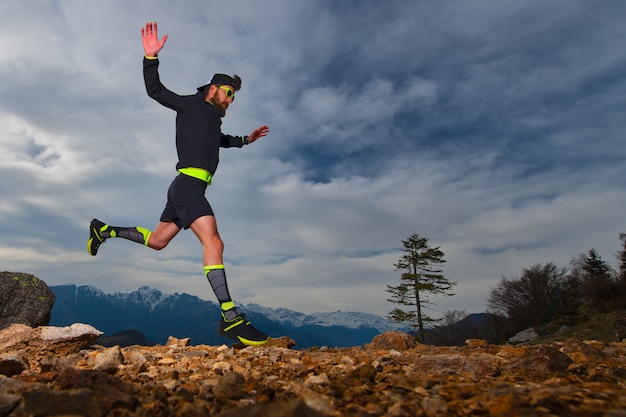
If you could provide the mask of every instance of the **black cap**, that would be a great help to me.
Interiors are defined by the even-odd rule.
[[[198,87],[198,90],[201,91],[207,86],[210,85],[226,85],[235,88],[234,81],[234,80],[231,76],[224,74],[214,74],[210,82],[202,86]]]

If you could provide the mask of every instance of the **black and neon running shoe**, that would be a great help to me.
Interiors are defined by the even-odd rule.
[[[106,224],[96,219],[92,219],[90,226],[90,236],[87,243],[87,249],[90,255],[96,256],[98,249],[101,244],[105,242],[106,238],[102,234],[108,227]]]
[[[254,346],[263,345],[269,341],[270,337],[264,333],[258,330],[247,320],[246,320],[244,315],[238,315],[235,319],[227,321],[222,312],[222,316],[218,328],[218,334],[231,339],[236,340],[245,345]]]

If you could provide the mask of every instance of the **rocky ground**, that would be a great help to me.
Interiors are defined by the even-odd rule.
[[[380,335],[364,347],[334,349],[322,348],[294,350],[290,339],[274,339],[269,346],[238,349],[227,346],[192,346],[189,340],[171,338],[165,346],[98,347],[90,345],[101,333],[87,325],[75,325],[70,328],[54,328],[13,325],[0,332],[0,416],[20,417],[33,416],[181,416],[251,416],[294,417],[323,416],[584,416],[626,417],[626,343],[607,343],[574,340],[535,346],[490,345],[480,340],[468,340],[464,347],[439,347],[415,344],[409,335],[397,332]]]

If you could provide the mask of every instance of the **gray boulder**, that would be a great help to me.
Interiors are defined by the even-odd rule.
[[[520,332],[508,339],[508,342],[513,343],[526,343],[531,342],[535,340],[539,337],[538,333],[532,328],[527,329]]]
[[[44,326],[49,324],[51,311],[55,298],[54,294],[44,282],[33,275],[19,272],[7,272],[0,272],[0,330],[12,324],[23,324],[31,327]]]

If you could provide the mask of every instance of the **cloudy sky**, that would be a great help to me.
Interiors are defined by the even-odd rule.
[[[593,248],[612,266],[620,249],[619,232],[626,232],[626,3],[620,0],[595,2],[568,0],[384,1],[199,0],[191,1],[59,1],[3,0],[0,7],[0,270],[30,272],[51,285],[93,285],[108,293],[131,291],[145,285],[170,293],[185,292],[213,301],[214,297],[202,272],[201,247],[191,231],[182,232],[160,253],[121,239],[106,242],[94,258],[85,251],[89,222],[94,216],[113,225],[155,227],[164,205],[166,189],[175,175],[174,113],[147,97],[143,85],[140,29],[148,21],[158,21],[160,35],[170,35],[160,55],[160,76],[168,89],[190,95],[216,72],[241,75],[244,84],[222,125],[225,133],[243,135],[266,123],[271,134],[246,148],[222,150],[220,167],[208,192],[225,246],[225,262],[232,295],[238,302],[288,308],[307,313],[342,310],[385,315],[395,307],[387,302],[386,286],[399,284],[400,273],[392,266],[401,257],[401,241],[416,232],[445,253],[444,274],[457,284],[455,297],[433,298],[435,317],[450,309],[485,312],[488,292],[503,277],[518,277],[523,268],[548,261],[565,268],[572,258]]]

